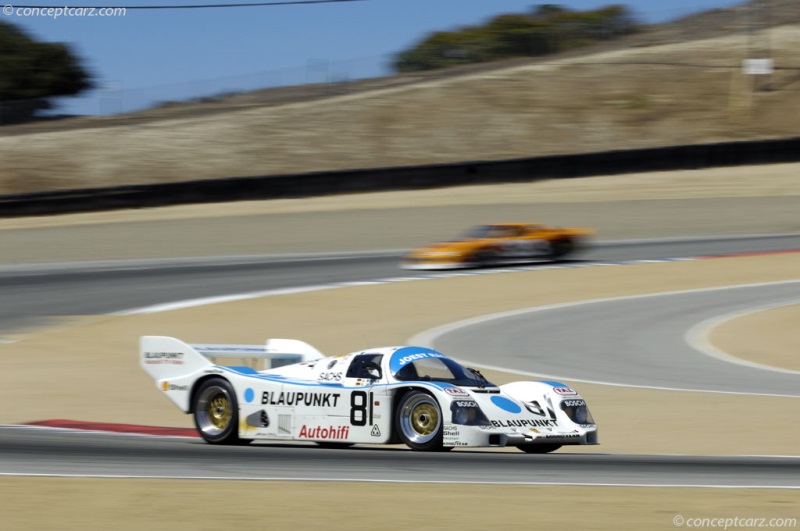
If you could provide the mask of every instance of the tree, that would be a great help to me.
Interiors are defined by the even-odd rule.
[[[508,14],[496,16],[484,24],[447,32],[438,32],[430,35],[413,47],[397,55],[394,64],[396,71],[409,72],[435,69],[465,63],[473,63],[522,56],[539,56],[555,53],[599,41],[621,37],[637,31],[637,24],[629,9],[622,5],[613,5],[591,11],[574,11],[552,4],[543,4],[526,14]]]
[[[13,25],[0,21],[0,123],[28,121],[34,117],[37,111],[52,108],[52,98],[75,95],[92,87],[91,77],[65,44],[41,42],[35,40]]]

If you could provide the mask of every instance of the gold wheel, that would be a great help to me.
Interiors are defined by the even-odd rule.
[[[439,414],[436,407],[429,403],[423,403],[416,406],[411,413],[411,424],[414,431],[424,437],[433,433],[439,424]]]
[[[230,402],[225,394],[221,393],[211,400],[208,405],[208,413],[210,422],[218,429],[223,430],[229,425],[232,417],[232,410]]]

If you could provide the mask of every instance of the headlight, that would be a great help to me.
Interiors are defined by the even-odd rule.
[[[471,410],[466,408],[456,408],[453,412],[452,422],[455,424],[467,425],[469,422],[470,414]]]
[[[463,425],[486,425],[490,423],[481,410],[476,402],[472,400],[456,400],[451,403],[452,423]]]
[[[577,424],[582,425],[594,425],[595,422],[584,400],[580,399],[568,399],[562,401],[560,405],[570,419]]]

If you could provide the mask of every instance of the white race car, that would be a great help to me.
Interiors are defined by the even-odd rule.
[[[338,357],[326,357],[302,340],[272,339],[264,345],[191,345],[170,337],[145,336],[140,339],[140,365],[155,380],[157,388],[184,412],[193,414],[197,430],[207,442],[217,444],[246,444],[253,440],[312,441],[324,446],[341,447],[357,444],[385,444],[402,443],[415,450],[447,450],[457,447],[493,447],[514,446],[528,453],[547,453],[564,445],[597,444],[597,427],[583,398],[569,386],[553,381],[523,381],[497,386],[486,380],[477,370],[466,368],[443,354],[428,348],[408,346],[373,348]],[[251,360],[250,366],[224,366],[214,361],[233,358]],[[264,370],[253,369],[253,359],[270,366]]]

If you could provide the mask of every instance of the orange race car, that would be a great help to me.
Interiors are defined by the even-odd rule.
[[[473,227],[454,241],[438,242],[410,251],[403,259],[401,267],[405,269],[421,269],[425,270],[473,267],[489,265],[504,265],[546,260],[557,260],[581,246],[588,235],[593,234],[595,230],[583,228],[562,228],[530,223],[505,223]]]

